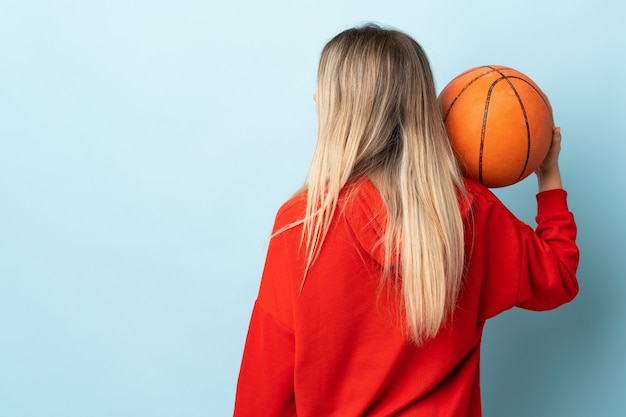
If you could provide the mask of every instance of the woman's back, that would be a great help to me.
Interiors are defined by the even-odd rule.
[[[575,274],[578,258],[575,242],[576,228],[562,189],[538,194],[538,233],[516,219],[489,190],[469,180],[464,181],[468,192],[461,202],[466,240],[466,271],[455,311],[435,337],[418,346],[407,338],[405,320],[398,303],[395,285],[401,286],[401,281],[388,281],[386,289],[380,287],[383,256],[380,240],[386,225],[386,207],[376,188],[364,175],[343,189],[325,241],[301,291],[300,286],[306,262],[306,253],[300,249],[301,227],[294,227],[275,235],[271,240],[258,298],[255,305],[239,380],[235,416],[294,416],[386,416],[397,415],[480,416],[479,365],[481,333],[485,320],[513,306],[539,310],[553,308],[572,299],[577,293]],[[306,195],[300,194],[285,204],[277,214],[275,231],[301,219],[306,206]]]

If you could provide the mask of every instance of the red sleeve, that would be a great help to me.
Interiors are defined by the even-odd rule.
[[[474,235],[478,238],[474,242],[476,255],[472,260],[479,267],[473,271],[482,275],[482,285],[479,318],[485,320],[515,306],[531,310],[547,310],[552,309],[572,300],[578,292],[576,273],[579,257],[579,252],[575,242],[576,236],[576,227],[572,213],[568,210],[565,190],[551,190],[537,195],[538,209],[536,230],[520,221],[511,213],[495,197],[489,198],[485,209],[477,209]]]
[[[235,417],[295,416],[294,377],[294,337],[291,331],[279,323],[267,312],[257,302],[253,311],[245,347],[237,388],[234,413]]]
[[[578,283],[576,277],[576,272],[579,260],[579,250],[575,243],[577,231],[572,213],[568,211],[566,200],[566,192],[560,189],[541,193],[537,195],[538,209],[536,235],[539,239],[534,239],[527,247],[528,263],[522,263],[520,282],[517,298],[516,305],[529,310],[547,310],[555,308],[566,302],[570,301],[578,294]]]
[[[259,292],[252,314],[245,345],[236,393],[234,417],[273,416],[295,416],[294,377],[294,365],[295,351],[293,325],[293,281],[294,272],[292,267],[293,247],[288,244],[286,236],[295,233],[293,229],[273,235],[270,241]],[[277,232],[282,227],[296,220],[292,213],[285,214],[284,206],[278,213],[273,233]]]

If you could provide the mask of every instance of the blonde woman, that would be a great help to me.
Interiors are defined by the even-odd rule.
[[[252,314],[237,387],[234,416],[480,416],[479,360],[482,329],[486,320],[514,306],[536,310],[552,309],[571,300],[578,292],[576,273],[579,254],[575,242],[576,226],[567,205],[559,170],[560,131],[555,129],[551,151],[537,172],[539,187],[536,231],[517,220],[487,188],[461,177],[448,141],[437,104],[433,79],[425,53],[413,39],[400,32],[370,25],[341,32],[324,47],[320,60],[316,96],[318,115],[318,138],[306,186],[278,210],[257,300]]]

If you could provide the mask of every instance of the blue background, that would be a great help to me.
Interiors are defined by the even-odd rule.
[[[221,416],[230,415],[242,348],[275,211],[304,181],[315,138],[314,76],[321,47],[338,31],[371,20],[411,33],[429,53],[439,90],[455,75],[475,65],[494,64],[512,66],[533,78],[549,96],[564,137],[562,161],[564,180],[579,226],[581,294],[573,303],[548,313],[509,311],[486,325],[482,359],[483,404],[486,416],[626,416],[626,372],[625,185],[625,7],[613,1],[566,0],[484,1],[208,1],[33,1],[1,0],[0,5],[0,417],[55,416]],[[533,223],[536,182],[534,177],[496,192],[521,219]]]

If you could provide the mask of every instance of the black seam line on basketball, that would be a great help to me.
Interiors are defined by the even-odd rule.
[[[494,71],[498,72],[500,75],[505,76],[507,76],[500,71],[504,71],[511,70],[516,71],[511,68],[502,66],[503,67],[497,68],[496,66],[490,65],[486,65],[488,66],[483,66],[491,69]]]
[[[502,66],[499,68],[493,65],[483,65],[485,66],[480,66],[466,70],[461,73],[452,79],[450,82],[454,81],[459,78],[460,78],[469,73],[484,68],[488,68],[492,70],[481,75],[485,75],[491,72],[496,71],[500,71],[513,70],[512,68],[508,67]]]
[[[533,89],[539,96],[544,103],[546,107],[549,111],[551,116],[553,116],[552,114],[552,110],[548,100],[547,99],[543,93],[535,86],[527,80],[523,78],[516,76],[507,76],[507,78],[511,79],[515,79],[519,80],[523,82]]]
[[[453,107],[456,102],[469,86],[478,80],[486,75],[496,71],[493,67],[487,66],[483,66],[475,69],[484,68],[489,68],[492,70],[479,75],[466,84],[461,90],[455,97],[450,104],[443,117],[444,124],[446,122],[447,118]],[[465,72],[454,78],[451,82],[455,80],[469,71],[469,70]]]
[[[520,77],[512,76],[508,76],[504,74],[497,69],[494,69],[508,82],[509,86],[513,91],[517,99],[523,114],[524,119],[526,128],[527,140],[527,148],[525,161],[522,169],[517,179],[519,181],[523,176],[528,164],[530,156],[531,141],[530,134],[530,129],[529,122],[525,107],[517,90],[510,80],[512,78],[520,79]]]
[[[516,90],[513,86],[508,80],[512,79],[516,79],[524,83],[532,88],[536,92],[543,102],[549,112],[551,117],[553,117],[551,106],[542,92],[527,80],[523,78],[515,76],[508,76],[507,80],[509,84],[514,91],[517,97],[523,112],[527,128],[527,132],[528,144],[526,160],[523,168],[517,180],[519,181],[523,176],[526,169],[529,161],[531,148],[529,123],[525,109],[525,107],[521,99]]]
[[[488,115],[490,100],[492,91],[496,84],[501,80],[507,76],[500,71],[509,70],[511,69],[507,67],[505,68],[497,68],[493,66],[484,66],[491,69],[491,72],[497,72],[501,77],[493,82],[489,88],[485,103],[485,108],[483,118],[483,123],[481,129],[481,134],[479,152],[479,162],[478,166],[479,174],[479,182],[483,185],[483,177],[482,173],[483,169],[483,163],[484,143],[485,137],[486,123]]]
[[[527,145],[528,143],[526,161],[522,173],[518,178],[518,181],[522,176],[528,163],[530,150],[530,134],[528,120],[525,109],[517,91],[509,80],[510,77],[504,74],[498,69],[491,67],[490,68],[499,73],[501,77],[495,80],[491,85],[488,91],[485,103],[485,108],[483,116],[483,122],[481,128],[481,134],[479,152],[479,162],[478,166],[479,176],[479,182],[483,185],[483,164],[484,144],[486,132],[486,126],[488,115],[491,96],[492,92],[498,82],[506,80],[510,87],[514,92],[522,109],[527,129]]]
[[[483,177],[482,173],[483,169],[482,165],[483,159],[484,145],[486,126],[487,119],[488,115],[491,96],[493,89],[498,82],[504,78],[500,72],[501,77],[493,82],[490,86],[488,90],[485,102],[485,106],[483,116],[483,120],[481,128],[480,144],[479,149],[478,177],[480,183],[483,184]]]

